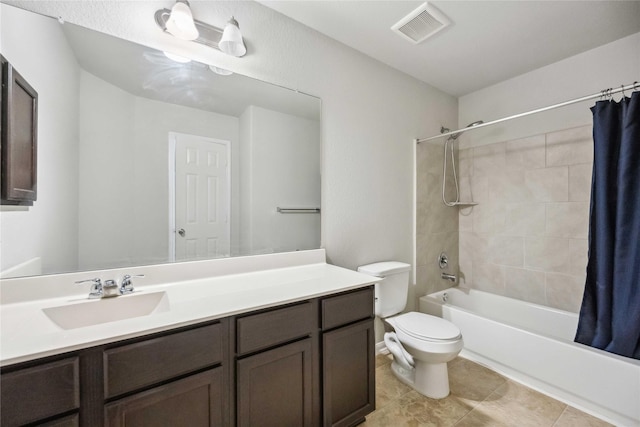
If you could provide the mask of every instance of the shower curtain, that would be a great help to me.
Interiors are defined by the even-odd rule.
[[[585,289],[575,341],[624,356],[640,359],[640,92],[636,91],[628,98],[623,98],[620,102],[598,101],[592,109],[593,119],[594,158],[591,197],[589,239],[589,256]]]

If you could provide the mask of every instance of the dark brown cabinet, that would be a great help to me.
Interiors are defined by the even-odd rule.
[[[71,357],[29,367],[2,375],[0,383],[1,411],[1,426],[17,426],[52,418],[77,411],[80,405],[79,366],[79,361],[77,357]],[[63,425],[73,425],[72,420],[77,418],[77,414],[72,414]]]
[[[0,163],[1,176],[0,185],[0,203],[7,205],[19,205],[30,206],[37,198],[37,114],[38,94],[34,89],[12,66],[6,59],[0,56],[2,90],[1,91],[0,118],[1,116],[0,133],[1,146]]]
[[[323,323],[322,346],[323,398],[323,426],[351,426],[364,422],[364,417],[375,409],[375,365],[374,350],[373,289],[369,288],[325,299],[322,301]]]
[[[310,300],[236,318],[236,379],[236,425],[243,427],[254,426],[307,426],[318,425],[317,420],[319,416],[319,397],[318,386],[313,374],[319,370],[317,358],[314,353],[318,338],[318,300]]]
[[[313,426],[312,399],[313,390],[312,377],[312,349],[311,338],[283,346],[242,359],[237,362],[237,425],[242,427],[255,426],[267,427],[300,426]]]
[[[195,427],[211,427],[223,425],[223,375],[222,368],[217,368],[163,385],[154,388],[110,403],[105,406],[105,425],[110,427],[184,426]]]
[[[373,287],[290,304],[86,349],[2,368],[0,424],[4,427],[21,425],[134,427],[155,425],[208,427],[219,426],[350,426],[361,422],[374,407]]]

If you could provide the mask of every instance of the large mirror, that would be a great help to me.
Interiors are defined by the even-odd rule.
[[[236,74],[221,76],[206,64],[176,62],[159,51],[1,3],[0,52],[38,93],[38,200],[30,207],[2,207],[0,214],[1,271],[3,278],[163,263],[167,262],[312,249],[320,247],[320,99]]]

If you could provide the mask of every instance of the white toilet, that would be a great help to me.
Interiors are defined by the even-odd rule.
[[[384,338],[385,344],[393,355],[392,370],[400,380],[427,397],[438,399],[448,396],[450,391],[448,377],[447,362],[455,358],[463,347],[463,340],[459,329],[453,323],[441,318],[418,312],[410,312],[395,316],[406,307],[411,265],[405,263],[389,261],[360,266],[357,271],[384,279],[375,286],[375,314],[392,326],[395,332],[387,332]]]

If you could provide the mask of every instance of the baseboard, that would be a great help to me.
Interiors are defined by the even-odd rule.
[[[384,342],[383,341],[375,344],[375,353],[376,355],[383,354],[389,354],[389,350],[387,348]]]

